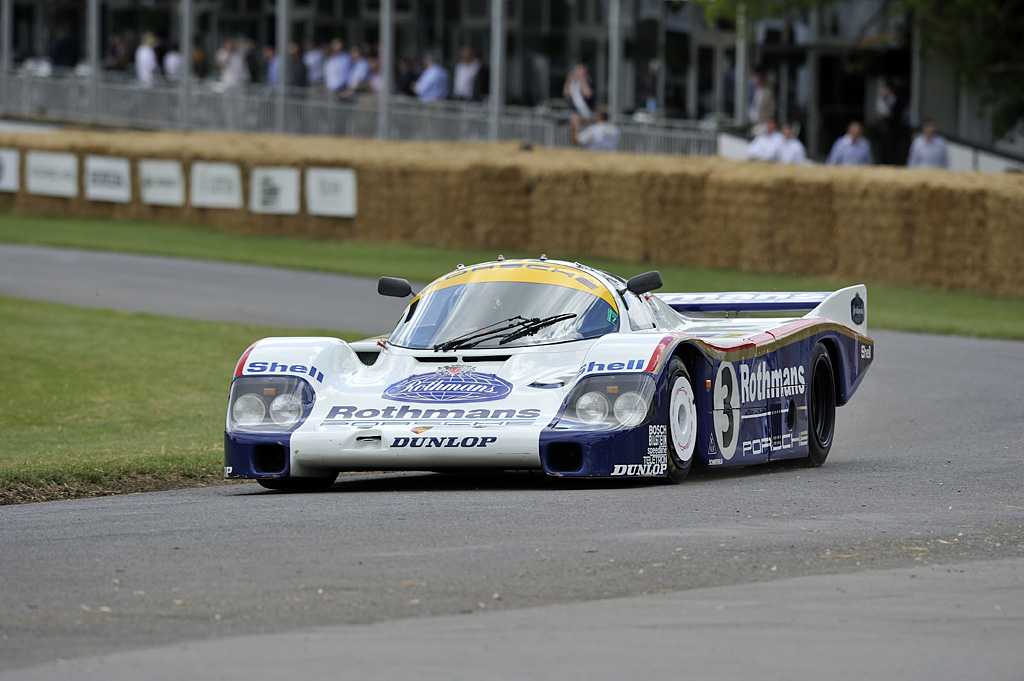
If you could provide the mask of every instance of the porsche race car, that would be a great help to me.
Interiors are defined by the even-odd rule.
[[[279,337],[257,340],[238,360],[231,388],[225,431],[225,477],[253,479],[270,490],[315,490],[330,488],[341,471],[529,469],[560,477],[683,480],[694,465],[734,467],[802,457],[811,467],[823,465],[835,440],[836,408],[849,402],[874,358],[874,343],[867,335],[867,290],[862,284],[833,292],[653,293],[663,285],[657,270],[625,279],[584,265],[539,257],[460,266],[416,293],[389,336],[351,343],[323,337]],[[383,295],[405,297],[414,294],[408,281],[382,276],[377,289]]]

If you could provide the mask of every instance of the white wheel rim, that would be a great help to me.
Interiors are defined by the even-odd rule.
[[[690,461],[694,453],[696,437],[696,410],[691,386],[685,378],[680,376],[672,383],[669,407],[669,419],[672,444],[676,459],[684,464]]]

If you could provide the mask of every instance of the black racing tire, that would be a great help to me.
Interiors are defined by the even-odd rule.
[[[814,349],[810,363],[809,393],[807,403],[808,443],[809,452],[805,463],[810,467],[819,467],[824,464],[834,440],[835,426],[836,398],[835,375],[831,358],[828,352],[822,344],[818,343]]]
[[[678,484],[686,478],[692,467],[696,449],[698,420],[692,383],[687,370],[681,359],[674,357],[669,361],[665,411],[667,427],[666,439],[667,457],[666,482]]]
[[[273,478],[266,478],[256,479],[259,485],[269,490],[295,492],[321,492],[330,489],[336,481],[338,473],[329,476],[317,477]]]

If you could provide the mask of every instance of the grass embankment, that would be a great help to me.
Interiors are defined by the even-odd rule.
[[[270,335],[296,334],[339,335],[331,332],[184,320],[149,315],[80,309],[65,306],[0,298],[0,317],[4,323],[4,339],[0,346],[0,363],[7,371],[0,401],[0,504],[219,483],[222,478],[223,427],[228,390],[237,358],[253,340]]]
[[[375,277],[386,274],[427,282],[460,264],[492,260],[498,253],[489,249],[449,249],[415,245],[330,241],[314,241],[306,239],[232,234],[192,227],[135,222],[119,222],[0,214],[0,241],[20,243],[175,256],[266,265]],[[920,288],[784,274],[709,270],[655,263],[629,263],[586,258],[585,263],[626,276],[655,268],[661,270],[667,291],[790,290],[827,290],[854,283],[869,284],[869,327],[919,332],[1013,339],[1024,339],[1024,299]],[[537,257],[537,253],[505,252],[506,256]],[[572,254],[548,253],[552,258],[573,259]]]

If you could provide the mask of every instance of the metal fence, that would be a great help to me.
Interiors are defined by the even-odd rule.
[[[376,97],[365,95],[346,102],[313,90],[291,90],[285,98],[284,120],[279,122],[276,93],[265,87],[255,86],[225,90],[219,83],[194,83],[186,96],[178,85],[164,84],[146,88],[131,80],[97,79],[95,83],[87,74],[43,75],[22,71],[8,75],[6,93],[0,92],[0,110],[4,115],[46,121],[151,129],[219,130],[257,133],[281,130],[291,134],[360,137],[377,136],[379,106]],[[398,140],[486,142],[490,137],[490,107],[485,103],[434,102],[425,105],[414,98],[395,96],[391,97],[385,138]],[[619,149],[624,152],[699,155],[716,154],[716,127],[710,124],[652,119],[648,122],[620,122],[621,139]],[[569,119],[566,110],[507,106],[498,116],[497,139],[553,147],[571,146]]]

